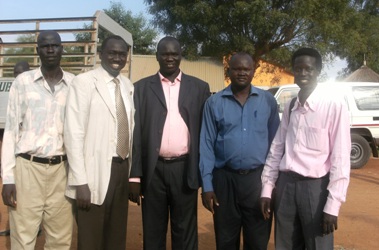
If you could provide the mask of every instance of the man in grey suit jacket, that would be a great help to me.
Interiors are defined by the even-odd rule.
[[[139,204],[142,194],[142,205],[144,249],[166,249],[166,239],[167,227],[169,216],[171,225],[172,249],[197,249],[198,244],[197,235],[197,198],[199,183],[199,137],[203,105],[205,101],[210,95],[209,86],[206,82],[183,73],[179,68],[181,57],[181,49],[179,41],[172,37],[165,37],[158,42],[156,57],[161,69],[158,73],[143,79],[135,83],[135,93],[134,97],[136,109],[132,167],[130,177],[135,178],[130,184],[130,200]]]
[[[67,101],[64,137],[69,163],[68,185],[66,195],[75,200],[78,229],[78,250],[85,249],[91,250],[98,249],[126,250],[126,230],[128,206],[128,188],[129,166],[131,162],[131,150],[132,134],[134,123],[133,86],[129,79],[121,75],[120,71],[126,64],[128,48],[124,40],[118,36],[110,36],[103,41],[100,55],[101,61],[101,67],[79,75],[74,79],[69,92]]]

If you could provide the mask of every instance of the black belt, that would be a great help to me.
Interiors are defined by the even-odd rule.
[[[282,171],[279,173],[286,175],[290,177],[295,181],[300,181],[311,180],[315,180],[323,178],[328,176],[328,174],[322,177],[317,178],[315,177],[308,177],[304,176],[292,171]]]
[[[184,161],[188,160],[189,155],[187,154],[183,155],[177,157],[169,158],[165,158],[160,156],[158,157],[158,161],[160,161],[164,163],[171,163]]]
[[[118,157],[112,157],[112,162],[118,163],[122,163],[124,161],[128,159],[129,158],[122,159],[124,158]]]
[[[67,160],[67,156],[65,155],[59,155],[53,156],[49,158],[44,158],[33,156],[29,154],[23,153],[17,155],[27,160],[31,160],[31,161],[44,164],[55,165]]]
[[[234,169],[228,166],[226,166],[222,168],[220,168],[229,172],[241,175],[247,175],[263,168],[263,165],[260,166],[256,167],[257,168],[247,169]]]

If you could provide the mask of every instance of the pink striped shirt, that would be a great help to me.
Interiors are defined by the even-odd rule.
[[[294,106],[289,123],[288,111],[289,107],[289,103],[287,103],[282,119],[281,123],[270,149],[262,175],[262,185],[263,183],[262,197],[271,197],[271,193],[274,187],[280,171],[293,171],[303,176],[318,178],[330,173],[329,177],[330,181],[328,187],[329,195],[326,203],[324,207],[324,212],[337,216],[342,202],[346,200],[347,187],[349,183],[350,167],[350,155],[351,147],[349,114],[345,103],[342,97],[338,97],[337,93],[331,93],[325,87],[318,86],[308,98],[303,107],[297,101]],[[283,154],[285,148],[285,154]]]
[[[178,104],[179,98],[179,93],[182,73],[181,71],[177,77],[176,77],[174,82],[172,82],[159,73],[162,85],[166,103],[167,109],[167,115],[164,127],[159,155],[166,158],[170,158],[179,156],[188,153],[190,140],[189,137],[189,131],[187,126],[184,121],[179,112],[179,108]]]

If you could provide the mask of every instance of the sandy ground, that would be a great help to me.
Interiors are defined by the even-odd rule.
[[[342,207],[338,223],[338,229],[335,234],[335,250],[374,250],[379,249],[379,159],[370,159],[369,163],[361,169],[351,171],[351,180],[348,192],[347,201]],[[202,205],[199,198],[198,218],[199,222],[198,228],[199,230],[199,250],[215,249],[215,244],[213,228],[213,223],[211,215]],[[141,212],[140,207],[130,203],[129,212],[128,231],[127,240],[128,250],[137,250],[142,249],[142,243]],[[8,216],[4,205],[0,205],[0,231],[6,227]],[[0,236],[0,250],[10,249],[10,237]],[[39,250],[43,250],[44,237],[42,233],[42,236],[38,237],[37,244],[35,249]],[[73,246],[71,249],[76,250],[76,236],[75,238],[76,229],[74,228]],[[268,249],[273,250],[274,247],[272,234]],[[168,242],[170,241],[170,237],[168,233]]]

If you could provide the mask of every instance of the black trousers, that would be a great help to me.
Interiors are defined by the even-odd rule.
[[[260,197],[262,185],[261,180],[262,167],[250,173],[246,174],[233,173],[223,169],[215,169],[213,172],[213,183],[214,191],[220,205],[215,207],[214,220],[214,225],[216,237],[216,245],[218,250],[235,250],[240,249],[240,240],[241,228],[243,233],[243,250],[266,250],[268,243],[271,230],[271,220],[264,220],[263,216],[260,209]]]
[[[144,194],[142,202],[143,230],[144,250],[166,250],[166,237],[168,226],[168,221],[170,220],[172,245],[172,249],[177,250],[194,250],[198,249],[197,218],[197,204],[198,190],[189,189],[186,184],[186,179],[185,170],[187,166],[187,161],[183,161],[168,163],[158,161],[155,170],[152,180]]]
[[[111,171],[111,175],[107,193],[103,204],[99,205],[91,204],[90,210],[86,211],[81,209],[76,209],[76,216],[78,227],[78,250],[126,250],[126,244],[127,219],[128,209],[128,191],[129,181],[128,183],[129,167],[128,160],[124,160],[122,163],[112,162]]]

